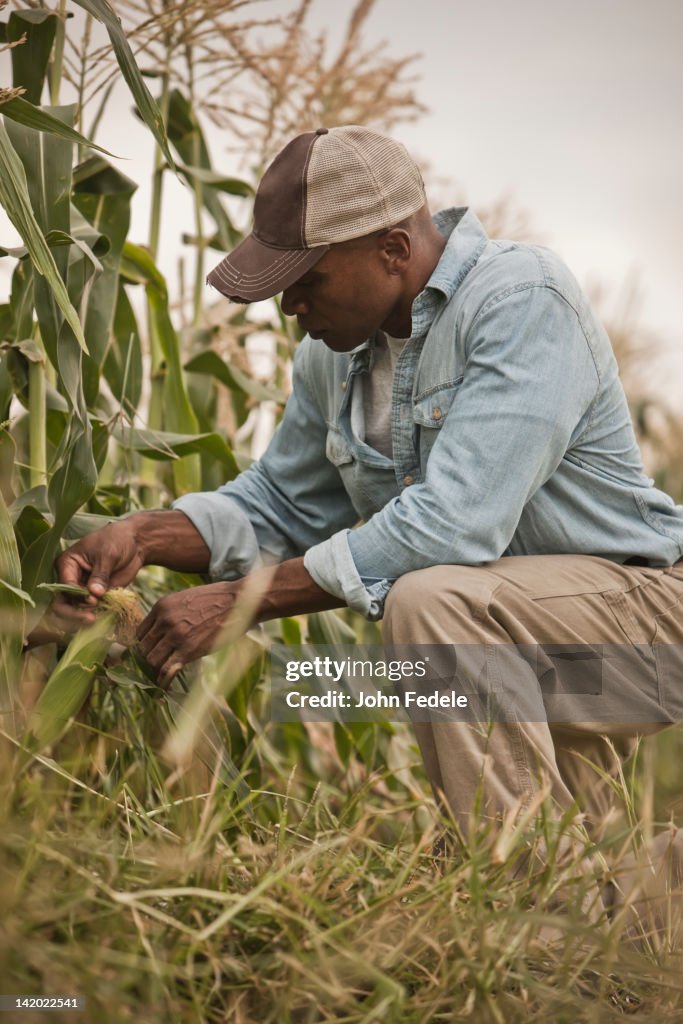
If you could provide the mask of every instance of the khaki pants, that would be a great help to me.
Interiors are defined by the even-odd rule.
[[[567,722],[525,721],[523,711],[517,719],[488,728],[460,721],[413,722],[418,741],[436,798],[445,801],[465,836],[472,825],[472,808],[478,793],[482,816],[492,821],[529,802],[544,784],[561,810],[576,802],[585,814],[587,828],[598,834],[611,806],[611,788],[582,758],[614,776],[619,761],[633,751],[636,735],[659,730],[672,720],[671,700],[677,703],[676,683],[683,692],[683,674],[667,671],[663,651],[683,651],[683,638],[683,561],[665,570],[623,566],[596,556],[511,556],[483,566],[437,566],[404,575],[392,587],[385,610],[384,639],[388,644],[523,645],[619,645],[626,651],[639,651],[632,645],[647,645],[642,677],[631,670],[622,695],[631,712],[628,722],[619,722],[618,701],[608,720]],[[683,834],[667,842],[659,839],[658,853],[683,862]],[[642,707],[642,721],[634,723],[633,708]],[[539,693],[529,695],[532,706],[539,705]]]

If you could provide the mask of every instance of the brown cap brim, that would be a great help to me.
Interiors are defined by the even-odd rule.
[[[330,245],[322,245],[312,248],[290,249],[275,248],[260,241],[252,234],[247,237],[208,274],[207,282],[232,301],[249,302],[270,298],[280,293],[310,269],[329,249]]]

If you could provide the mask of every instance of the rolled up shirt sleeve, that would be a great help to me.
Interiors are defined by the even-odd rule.
[[[302,555],[307,549],[357,521],[358,516],[343,486],[338,470],[325,456],[327,425],[313,394],[313,390],[307,378],[305,352],[309,342],[303,341],[294,356],[293,388],[282,419],[264,455],[234,480],[215,491],[190,494],[180,498],[172,506],[188,515],[210,549],[210,574],[213,579],[234,579],[263,564],[273,564]]]
[[[183,512],[190,520],[208,547],[210,554],[209,575],[213,580],[236,579],[261,566],[263,562],[256,533],[247,516],[236,502],[232,500],[224,488],[213,492],[199,492],[188,494],[173,502],[172,507]]]
[[[552,287],[532,284],[511,288],[487,301],[474,319],[467,335],[465,375],[432,449],[423,480],[409,486],[358,529],[342,531],[308,551],[304,563],[316,582],[371,619],[380,618],[392,583],[405,573],[439,564],[480,564],[500,558],[509,546],[525,505],[553,474],[574,438],[578,437],[589,420],[599,381],[590,343],[572,306]]]

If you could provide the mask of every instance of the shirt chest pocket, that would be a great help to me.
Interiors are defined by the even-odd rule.
[[[417,429],[420,454],[423,465],[436,440],[448,414],[452,408],[463,380],[462,376],[454,380],[438,386],[420,394],[413,401],[413,419]]]
[[[397,488],[390,463],[386,468],[373,467],[356,458],[351,446],[342,432],[334,427],[329,427],[326,440],[326,459],[337,468],[342,483],[360,519],[367,520],[397,494]]]
[[[339,467],[351,464],[354,460],[350,445],[340,430],[331,427],[328,430],[326,441],[326,458],[334,465]]]

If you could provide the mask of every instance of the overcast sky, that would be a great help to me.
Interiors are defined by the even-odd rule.
[[[582,282],[602,280],[615,296],[630,275],[637,274],[643,291],[643,324],[659,332],[669,351],[657,375],[670,400],[683,407],[683,254],[680,241],[683,224],[683,59],[683,0],[587,0],[518,0],[513,4],[498,0],[378,0],[366,33],[366,39],[386,40],[397,56],[420,51],[418,95],[430,113],[395,132],[417,158],[429,161],[432,176],[453,181],[453,198],[484,206],[507,194],[525,212],[539,235],[565,258]],[[132,121],[128,97],[123,93],[106,126],[107,144],[131,160],[120,166],[135,179],[147,179],[151,158],[149,139]],[[177,201],[168,212],[161,265],[174,285],[178,255],[174,215],[187,227],[186,200],[177,184]],[[311,22],[341,32],[352,3],[317,0]],[[142,241],[147,236],[148,194],[141,188],[136,198],[132,235]],[[0,302],[7,289],[8,260],[0,269]],[[0,243],[14,240],[14,234],[0,217]],[[0,57],[0,84],[7,82],[7,56]],[[215,162],[221,163],[221,142],[213,144]]]
[[[381,0],[372,18],[372,30],[402,51],[422,50],[420,96],[431,109],[427,117],[396,132],[415,154],[429,158],[436,173],[452,178],[475,208],[510,192],[515,204],[528,211],[532,225],[564,257],[582,281],[603,280],[616,294],[631,275],[637,274],[643,293],[643,322],[663,335],[671,355],[661,369],[677,367],[681,377],[665,372],[658,374],[670,397],[683,408],[683,1],[675,0],[573,0],[569,3],[552,0],[471,0],[467,3],[438,0]]]

